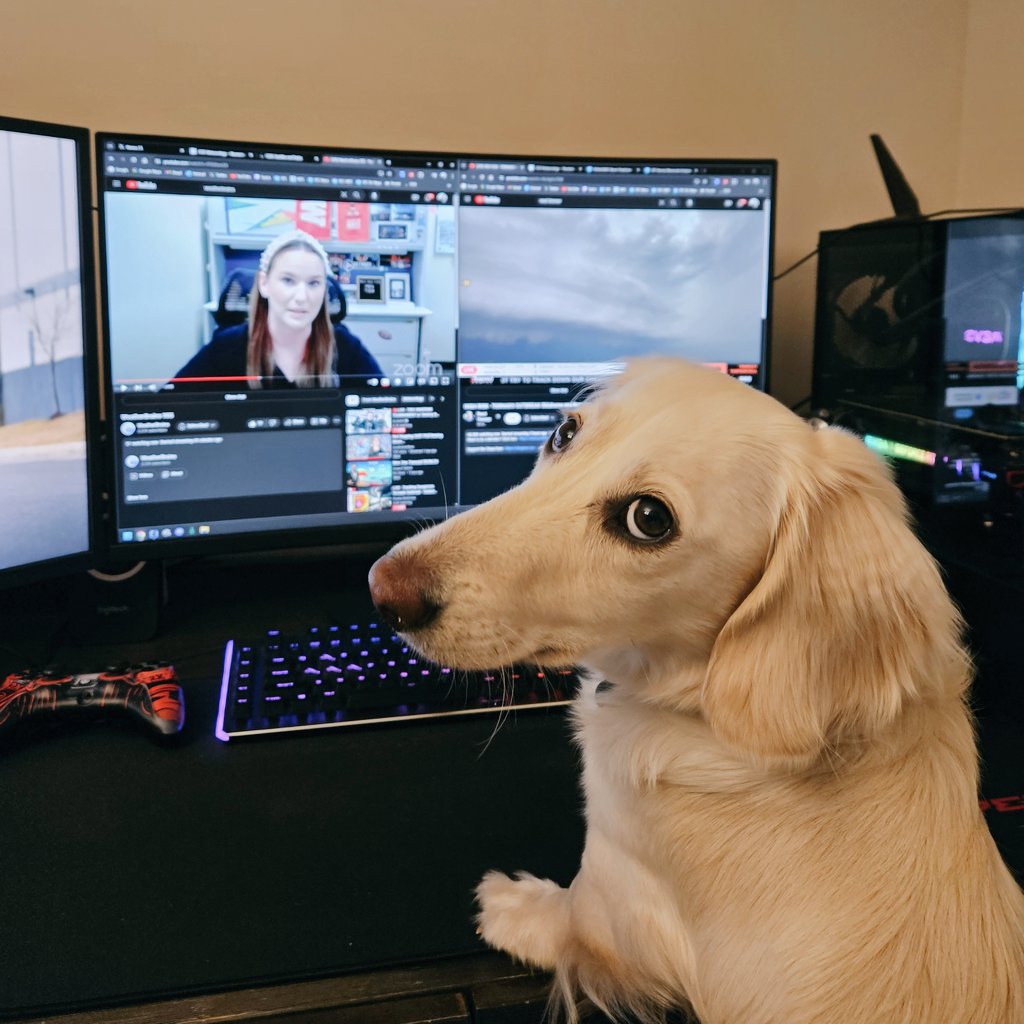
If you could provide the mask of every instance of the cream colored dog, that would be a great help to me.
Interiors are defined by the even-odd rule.
[[[480,933],[490,945],[555,974],[554,996],[572,1020],[581,994],[607,1012],[660,1020],[666,1007],[690,1007],[703,1024],[1018,1024],[1024,1023],[1024,897],[1000,858],[978,807],[975,741],[965,701],[971,666],[959,640],[961,624],[932,560],[907,526],[903,500],[878,459],[855,437],[835,428],[814,429],[775,401],[717,372],[669,359],[639,360],[561,423],[520,487],[400,544],[373,567],[370,586],[377,604],[428,658],[473,669],[526,660],[543,665],[581,664],[590,670],[572,712],[584,759],[587,835],[580,871],[568,890],[530,875],[487,874],[478,888]]]

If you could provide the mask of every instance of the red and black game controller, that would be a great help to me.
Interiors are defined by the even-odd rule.
[[[0,735],[26,718],[68,712],[73,714],[91,710],[127,712],[162,737],[174,736],[182,730],[184,722],[184,704],[182,692],[174,667],[166,664],[147,663],[109,669],[94,674],[63,674],[51,671],[40,673],[26,672],[9,674],[0,685]]]

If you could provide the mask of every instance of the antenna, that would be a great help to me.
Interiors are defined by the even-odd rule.
[[[921,217],[921,210],[918,200],[899,167],[880,135],[871,133],[870,139],[873,146],[894,212],[895,219],[917,219]]]

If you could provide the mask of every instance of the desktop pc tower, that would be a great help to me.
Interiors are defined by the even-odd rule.
[[[980,524],[1009,556],[1024,564],[1024,421],[1021,397],[1024,351],[1024,214],[1014,213],[941,220],[910,216],[820,234],[812,399],[816,415],[859,432],[868,445],[892,460],[898,480],[913,505],[933,516]]]

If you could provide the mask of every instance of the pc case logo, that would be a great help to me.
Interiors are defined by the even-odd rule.
[[[1001,345],[1005,339],[1002,331],[995,330],[973,329],[968,329],[963,332],[963,341],[970,344],[991,345]]]

